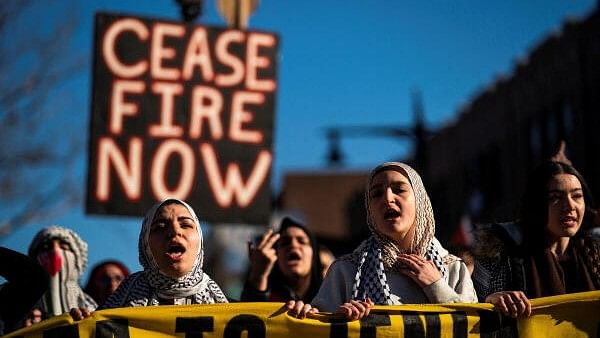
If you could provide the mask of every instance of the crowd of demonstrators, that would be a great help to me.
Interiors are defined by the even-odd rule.
[[[309,314],[322,310],[344,314],[349,321],[359,319],[368,314],[373,305],[390,305],[420,303],[476,302],[477,298],[467,267],[459,258],[448,253],[434,236],[435,224],[431,203],[418,173],[406,164],[397,162],[386,162],[373,169],[368,178],[365,195],[368,225],[372,235],[350,254],[342,257],[334,261],[317,295],[309,305],[298,302],[292,306],[292,312],[301,318]]]
[[[284,217],[276,234],[270,229],[261,237],[259,243],[248,242],[248,255],[250,263],[249,272],[241,296],[241,300],[257,302],[266,301],[278,301],[301,300],[308,303],[315,296],[322,282],[322,271],[319,247],[313,233],[302,223],[289,217]]]
[[[63,314],[74,307],[84,308],[88,311],[93,311],[97,306],[96,302],[80,288],[80,279],[86,267],[88,258],[87,243],[81,239],[79,235],[70,229],[58,226],[50,226],[39,231],[34,237],[28,249],[29,256],[36,260],[49,275],[48,289],[40,300],[37,306],[43,319]],[[39,315],[34,312],[33,316]]]
[[[23,326],[23,322],[34,306],[47,289],[48,285],[49,276],[36,261],[27,256],[15,251],[0,246],[0,274],[7,282],[0,286],[0,336]]]
[[[87,283],[84,289],[84,291],[94,299],[99,306],[102,306],[111,294],[114,293],[120,284],[129,274],[129,270],[122,262],[115,260],[105,260],[95,265],[92,269]]]
[[[283,217],[277,232],[269,230],[254,243],[248,242],[249,270],[240,301],[263,302],[285,302],[290,314],[302,318],[319,310],[341,314],[348,320],[356,320],[368,315],[373,305],[489,302],[505,315],[515,317],[531,314],[531,298],[600,289],[600,241],[593,236],[592,226],[598,226],[600,216],[592,200],[591,193],[584,179],[564,155],[564,150],[535,168],[529,177],[517,221],[479,226],[475,233],[475,245],[467,255],[469,264],[448,252],[435,237],[435,221],[431,203],[418,173],[408,165],[398,162],[386,162],[374,168],[368,176],[365,193],[366,221],[371,233],[352,253],[336,259],[326,248],[320,247],[313,232],[303,223],[290,217]],[[29,257],[0,247],[0,274],[9,281],[0,286],[0,334],[67,312],[76,320],[86,318],[100,305],[99,309],[142,306],[226,303],[231,300],[203,270],[204,250],[201,224],[192,207],[182,200],[170,198],[155,204],[143,219],[138,242],[139,260],[144,270],[132,274],[117,260],[104,261],[94,267],[84,292],[78,283],[87,263],[87,244],[72,230],[57,226],[46,227],[34,236],[29,248]]]
[[[590,236],[586,228],[593,223],[587,216],[595,216],[586,212],[586,206],[593,205],[590,191],[584,179],[575,168],[567,163],[554,160],[545,162],[536,167],[529,177],[522,203],[519,220],[515,223],[522,238],[517,240],[506,230],[508,225],[493,225],[479,242],[486,250],[475,250],[478,253],[473,278],[480,300],[492,303],[503,313],[514,317],[531,314],[529,298],[533,298],[600,289],[600,247],[597,241]]]

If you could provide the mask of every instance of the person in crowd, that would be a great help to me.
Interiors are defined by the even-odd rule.
[[[322,310],[344,314],[348,320],[355,320],[367,315],[374,304],[383,305],[422,303],[476,302],[477,299],[467,266],[457,257],[449,254],[434,236],[435,222],[431,203],[418,173],[406,164],[397,162],[386,162],[373,169],[368,178],[365,197],[367,213],[367,222],[372,234],[367,240],[363,241],[355,251],[334,261],[318,293],[310,304],[291,304],[292,313],[303,319],[307,314]]]
[[[583,228],[592,223],[587,219],[586,207],[593,204],[589,189],[584,179],[572,165],[552,159],[537,166],[530,175],[524,194],[518,221],[514,223],[520,231],[508,232],[506,226],[494,225],[476,241],[482,248],[477,249],[475,269],[473,273],[473,280],[480,300],[494,304],[505,315],[514,317],[531,315],[531,298],[595,290],[600,289],[600,246]]]
[[[98,305],[102,306],[109,296],[114,293],[120,284],[129,274],[128,268],[122,263],[116,260],[106,260],[95,265],[91,271],[89,279],[84,289],[84,291],[94,299]]]
[[[10,332],[21,327],[22,323],[26,316],[46,291],[48,287],[49,275],[36,261],[29,257],[20,253],[4,247],[0,247],[0,275],[7,281],[0,286],[0,336]]]
[[[331,250],[327,247],[323,245],[319,245],[319,253],[320,261],[322,269],[322,275],[324,279],[329,269],[329,268],[335,259],[335,256]]]
[[[48,289],[40,300],[39,309],[44,319],[63,314],[75,307],[83,308],[87,311],[93,311],[97,306],[96,302],[80,288],[80,279],[87,265],[87,243],[81,239],[79,235],[70,229],[58,226],[50,226],[39,231],[32,240],[28,250],[29,256],[37,260],[49,275],[49,284]]]
[[[267,231],[256,245],[251,242],[248,243],[248,251],[250,263],[249,273],[241,295],[241,300],[258,302],[262,301],[279,302],[286,302],[290,300],[301,300],[307,303],[315,296],[322,282],[322,272],[317,241],[313,233],[302,223],[289,217],[284,217],[281,222],[279,231],[275,233],[271,230]]]
[[[198,304],[227,303],[228,299],[217,284],[202,270],[204,255],[203,238],[199,220],[191,206],[181,200],[170,198],[156,204],[148,212],[143,221],[140,233],[138,246],[140,263],[144,270],[129,275],[99,309],[106,309],[120,307]],[[71,310],[72,319],[79,320],[91,315],[81,309],[75,308]]]

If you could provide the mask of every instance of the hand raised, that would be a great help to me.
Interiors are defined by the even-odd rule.
[[[268,280],[268,276],[272,269],[277,259],[276,249],[274,248],[275,242],[279,239],[280,235],[269,229],[261,238],[260,242],[256,245],[249,241],[248,244],[248,255],[250,262],[250,266],[249,281],[257,290],[264,291],[267,289]]]

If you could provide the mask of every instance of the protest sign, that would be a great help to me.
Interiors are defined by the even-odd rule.
[[[169,197],[186,200],[195,208],[202,220],[227,223],[267,223],[270,211],[271,194],[269,182],[273,156],[272,151],[278,41],[277,35],[267,32],[234,30],[168,21],[102,13],[96,15],[94,66],[90,130],[86,213],[141,216],[156,201]]]

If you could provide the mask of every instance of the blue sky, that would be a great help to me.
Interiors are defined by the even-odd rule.
[[[469,1],[465,0],[402,1],[396,0],[365,1],[263,0],[250,21],[250,28],[276,32],[280,37],[279,89],[277,94],[273,178],[272,183],[276,191],[285,172],[292,170],[318,170],[324,168],[327,145],[323,128],[331,126],[358,125],[408,125],[412,120],[410,96],[412,90],[418,87],[422,91],[427,125],[432,128],[439,128],[455,119],[462,106],[499,76],[510,74],[516,61],[523,57],[545,37],[558,31],[566,18],[583,16],[594,8],[596,0]],[[65,215],[47,219],[48,223],[26,226],[0,240],[1,245],[25,252],[31,238],[43,226],[59,224],[76,229],[90,245],[90,264],[106,258],[119,258],[134,270],[140,269],[137,260],[137,237],[141,219],[130,218],[85,216],[82,205]],[[72,47],[91,64],[94,12],[103,11],[179,20],[179,10],[175,0],[130,0],[108,1],[96,0],[77,3],[54,1],[50,4],[42,2],[27,14],[26,20],[38,23],[15,35],[15,39],[22,39],[35,30],[41,30],[67,13],[75,14],[80,20]],[[342,146],[349,169],[367,169],[382,161],[405,156],[411,152],[409,143],[381,138],[342,139]],[[62,113],[62,118],[68,120],[68,127],[87,132],[91,82],[91,68],[66,84],[64,89],[74,94],[69,110]],[[209,25],[223,25],[223,21],[216,12],[214,1],[205,1],[204,15],[197,22]],[[85,184],[86,154],[81,154],[81,183]],[[53,127],[64,128],[64,124],[59,122]]]

